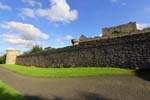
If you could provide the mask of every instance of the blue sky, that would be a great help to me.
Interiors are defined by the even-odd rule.
[[[0,0],[0,35],[1,43],[0,53],[4,53],[6,49],[18,49],[23,51],[31,48],[32,46],[37,44],[43,47],[51,46],[57,48],[71,45],[70,39],[74,38],[79,38],[81,34],[83,34],[88,37],[92,37],[97,36],[101,34],[101,28],[127,23],[131,21],[136,21],[139,29],[150,26],[150,0]]]

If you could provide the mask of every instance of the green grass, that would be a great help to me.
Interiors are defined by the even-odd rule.
[[[1,66],[2,66],[14,72],[25,75],[29,76],[40,77],[49,77],[54,78],[69,77],[75,77],[90,76],[106,75],[122,74],[129,74],[133,71],[128,69],[112,68],[42,68],[32,67],[28,67],[17,65],[0,65]]]
[[[0,83],[0,100],[23,100],[23,98],[18,92],[4,84],[1,80]]]

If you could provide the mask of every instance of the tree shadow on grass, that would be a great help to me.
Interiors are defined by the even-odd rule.
[[[24,100],[115,100],[113,99],[109,99],[102,96],[101,95],[89,92],[79,92],[79,95],[75,98],[68,98],[68,99],[61,97],[56,96],[52,96],[52,98],[43,98],[39,96],[30,96],[28,95],[24,96]]]
[[[7,93],[5,89],[4,88],[0,88],[0,100],[22,100],[23,99],[21,95],[13,93]]]
[[[133,73],[137,74],[135,75],[142,79],[148,81],[150,81],[150,69],[142,69],[144,70],[140,69],[142,70],[137,70]]]

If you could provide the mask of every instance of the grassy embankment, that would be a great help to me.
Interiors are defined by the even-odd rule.
[[[0,100],[23,100],[23,97],[15,90],[11,88],[6,85],[1,81],[0,82]]]
[[[133,71],[128,69],[112,68],[99,68],[101,67],[93,68],[89,67],[91,68],[41,68],[33,67],[29,67],[18,65],[0,65],[1,66],[6,68],[14,72],[24,75],[28,76],[41,77],[59,78],[66,77],[76,77],[91,76],[108,75],[125,74],[131,74],[132,72]]]

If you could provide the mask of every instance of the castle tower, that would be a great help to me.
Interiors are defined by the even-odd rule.
[[[7,50],[6,53],[6,64],[15,64],[16,60],[16,58],[20,53],[20,51],[16,50]]]
[[[108,38],[114,36],[123,36],[124,34],[128,34],[127,35],[137,31],[137,29],[136,22],[128,22],[130,23],[120,25],[118,26],[107,28],[103,28],[102,31],[103,34],[102,37],[107,37]]]
[[[79,45],[79,40],[77,39],[72,39],[71,41],[73,46]]]

